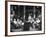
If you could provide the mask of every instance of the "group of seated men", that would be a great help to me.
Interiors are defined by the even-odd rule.
[[[12,17],[10,21],[11,21],[11,28],[16,29],[23,28],[23,31],[29,31],[31,26],[33,29],[37,29],[36,28],[40,30],[41,24],[40,26],[41,22],[39,18],[34,18],[36,19],[32,18],[29,14],[28,19],[28,21],[23,21],[23,19],[17,18],[16,19],[17,16]],[[12,15],[11,14],[11,16],[12,16]],[[21,16],[21,18],[22,18],[22,17]]]

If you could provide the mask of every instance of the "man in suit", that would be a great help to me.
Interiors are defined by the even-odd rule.
[[[32,27],[31,19],[32,19],[30,14],[29,13],[28,20],[29,21],[25,21],[23,30],[25,31],[29,31],[30,27]]]

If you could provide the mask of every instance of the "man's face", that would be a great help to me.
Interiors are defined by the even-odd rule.
[[[16,20],[19,21],[19,19]]]

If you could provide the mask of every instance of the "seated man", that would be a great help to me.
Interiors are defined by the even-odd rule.
[[[38,30],[41,30],[41,20],[38,18],[36,19],[37,25]]]
[[[34,20],[29,14],[28,21],[29,23],[30,21],[30,25],[33,29],[33,24]]]

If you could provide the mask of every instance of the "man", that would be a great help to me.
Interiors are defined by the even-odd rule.
[[[11,27],[11,31],[14,31],[12,29],[15,29],[16,27],[14,20],[15,22],[14,18],[15,19],[14,17],[15,13],[13,10],[13,14],[10,14],[10,22],[11,26],[10,24]]]
[[[24,24],[24,26],[23,30],[25,31],[29,31],[30,29],[31,26],[32,28],[31,16],[29,13],[28,22],[27,20]]]

